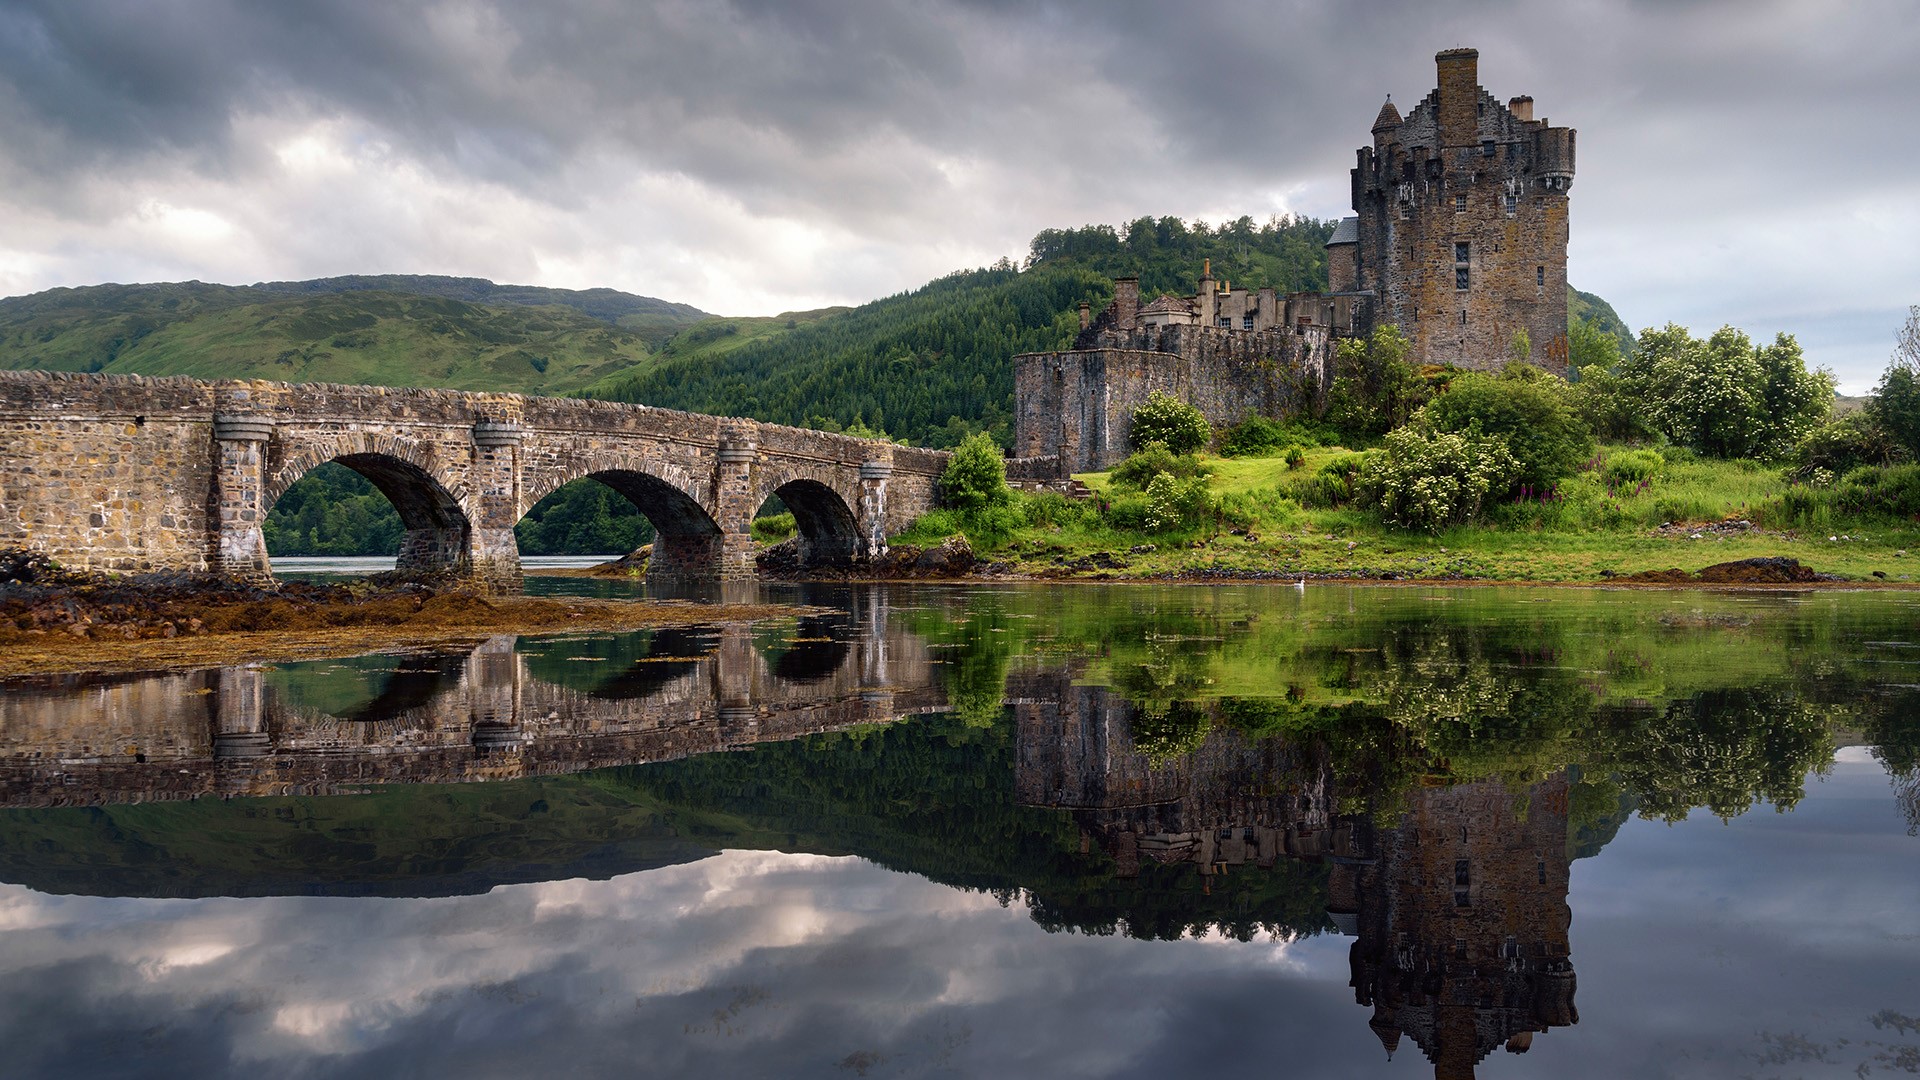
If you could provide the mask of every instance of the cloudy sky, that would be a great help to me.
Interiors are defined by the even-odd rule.
[[[1541,114],[1581,132],[1570,274],[1575,285],[1607,297],[1633,327],[1675,320],[1703,331],[1731,322],[1759,336],[1791,331],[1853,391],[1877,379],[1906,306],[1920,301],[1920,142],[1911,133],[1920,27],[1908,0],[1836,4],[1720,2],[1218,3],[774,0],[540,3],[432,0],[264,4],[227,0],[0,0],[0,296],[103,281],[206,280],[236,283],[366,272],[444,273],[567,287],[609,286],[741,315],[862,301],[1024,250],[1037,229],[1169,214],[1204,219],[1346,213],[1347,172],[1385,93],[1411,104],[1433,85],[1432,53],[1462,43],[1481,50],[1481,82],[1499,98],[1531,93]]]

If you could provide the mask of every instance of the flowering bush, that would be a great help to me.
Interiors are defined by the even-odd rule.
[[[1385,436],[1385,455],[1370,461],[1359,479],[1360,487],[1376,502],[1387,522],[1403,528],[1436,532],[1449,525],[1465,523],[1478,516],[1490,492],[1506,491],[1519,471],[1519,465],[1500,437],[1443,433],[1429,434],[1413,428],[1400,428]]]
[[[1144,491],[1147,503],[1145,525],[1150,531],[1163,532],[1199,524],[1212,509],[1205,476],[1182,480],[1165,471],[1155,475]]]
[[[1175,455],[1189,454],[1204,448],[1212,438],[1212,428],[1198,409],[1165,392],[1153,391],[1132,416],[1129,431],[1130,444],[1138,449],[1154,441],[1162,442]]]

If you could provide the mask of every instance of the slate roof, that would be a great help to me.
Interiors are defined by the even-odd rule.
[[[1402,123],[1402,117],[1389,96],[1377,116],[1372,126],[1372,131],[1377,132],[1388,128],[1399,127]]]
[[[1342,219],[1325,245],[1329,247],[1336,245],[1358,243],[1358,216],[1349,216]]]

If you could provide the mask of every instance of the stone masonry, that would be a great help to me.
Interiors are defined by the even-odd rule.
[[[392,502],[406,529],[397,565],[407,572],[454,572],[497,590],[517,590],[521,576],[513,526],[540,500],[567,482],[590,476],[632,500],[657,529],[649,580],[670,583],[748,578],[754,573],[750,521],[769,496],[778,495],[794,513],[807,561],[837,564],[885,553],[885,538],[931,507],[947,453],[769,424],[599,401],[377,387],[42,373],[0,373],[0,546],[33,549],[74,567],[133,572],[170,570],[264,577],[270,574],[262,530],[267,512],[294,482],[321,463],[335,460],[368,478]]]

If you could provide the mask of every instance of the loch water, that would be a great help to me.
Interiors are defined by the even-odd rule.
[[[1308,586],[790,586],[767,592],[810,613],[763,623],[486,640],[467,648],[152,674],[42,677],[0,683],[0,1076],[1395,1077],[1858,1077],[1920,1072],[1920,593]]]

